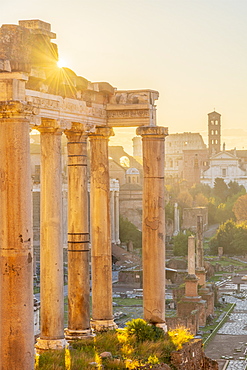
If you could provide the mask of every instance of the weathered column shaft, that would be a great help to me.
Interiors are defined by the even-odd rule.
[[[90,333],[90,291],[89,268],[89,241],[88,218],[88,190],[87,167],[87,136],[81,131],[74,131],[73,130],[65,132],[68,139],[67,149],[68,147],[68,328],[66,331],[66,339],[80,338]]]
[[[111,224],[111,241],[114,243],[116,243],[115,224],[116,215],[115,214],[115,191],[113,190],[111,191],[110,192],[110,206]]]
[[[120,244],[119,233],[119,191],[118,189],[115,193],[115,215],[116,213],[115,220],[115,229],[116,243],[119,244]]]
[[[31,243],[31,186],[29,122],[23,113],[25,106],[17,102],[0,102],[0,109],[0,224],[0,370],[21,369],[34,369],[34,332],[33,309],[33,259]]]
[[[41,216],[40,261],[41,265],[40,278],[41,302],[41,334],[37,344],[37,349],[50,349],[62,348],[64,345],[64,306],[63,283],[63,254],[62,231],[62,179],[61,156],[61,136],[62,132],[58,129],[56,129],[53,120],[43,120],[43,128],[40,129],[41,135],[40,139],[41,147]]]
[[[204,263],[203,244],[203,220],[202,216],[197,216],[197,244],[196,257],[197,255],[196,262],[196,267],[200,269],[200,268],[204,268]]]
[[[164,192],[164,140],[167,133],[167,129],[160,127],[141,127],[137,129],[137,135],[142,135],[143,149],[143,162],[144,176],[143,199],[143,242],[142,247],[143,253],[143,297],[144,319],[155,324],[162,324],[165,320],[165,215]]]
[[[110,208],[109,199],[110,195],[108,155],[108,144],[109,136],[113,134],[112,128],[97,128],[95,133],[90,135],[91,153],[91,180],[90,195],[91,211],[92,255],[91,265],[92,283],[92,326],[97,330],[115,327],[113,319],[112,300],[112,268],[111,245],[110,214]]]
[[[188,275],[195,275],[195,240],[194,236],[189,236],[188,239]]]

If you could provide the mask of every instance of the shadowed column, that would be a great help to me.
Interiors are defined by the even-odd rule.
[[[89,241],[88,218],[88,190],[87,167],[87,137],[84,132],[75,126],[70,130],[65,132],[68,140],[68,237],[68,329],[65,329],[66,339],[70,340],[77,339],[81,339],[91,335],[90,324],[90,291],[89,268]]]
[[[161,127],[139,127],[137,130],[137,135],[142,135],[143,151],[144,185],[143,190],[143,230],[142,228],[143,236],[142,252],[143,258],[143,297],[144,319],[149,322],[162,327],[166,330],[165,319],[165,221],[164,188],[164,141],[167,134],[167,128]]]
[[[42,121],[42,128],[40,128],[41,156],[41,218],[40,261],[41,317],[41,333],[36,346],[37,350],[60,349],[64,347],[66,343],[64,336],[64,306],[63,283],[63,254],[62,231],[62,199],[61,154],[61,139],[62,131],[56,127],[56,121],[46,119]]]
[[[113,320],[112,297],[112,267],[111,244],[110,217],[110,201],[108,151],[108,144],[109,136],[113,135],[113,130],[109,128],[96,128],[96,133],[90,134],[91,154],[91,180],[90,191],[92,250],[92,318],[91,325],[97,331],[116,328],[116,325]]]
[[[29,124],[27,106],[21,103],[12,101],[13,102],[0,102],[0,219],[0,366],[0,370],[21,369],[34,369],[34,333],[33,310],[33,258],[31,244],[31,184]]]

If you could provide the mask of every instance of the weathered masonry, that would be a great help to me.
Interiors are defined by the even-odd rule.
[[[142,136],[144,169],[143,229],[144,311],[144,318],[157,325],[165,326],[165,291],[164,266],[165,260],[164,229],[164,141],[167,134],[167,128],[156,126],[155,102],[158,98],[158,93],[152,90],[130,91],[119,91],[106,82],[93,83],[77,75],[69,69],[57,67],[58,56],[57,47],[51,40],[57,36],[50,31],[50,24],[37,20],[20,21],[18,25],[3,25],[0,30],[0,221],[0,369],[33,369],[34,362],[33,307],[33,266],[31,208],[30,146],[29,131],[34,128],[40,131],[41,143],[41,333],[35,348],[39,350],[64,348],[67,339],[80,338],[91,334],[92,328],[99,330],[115,328],[112,311],[111,250],[109,195],[108,141],[113,132],[113,127],[126,126],[138,126],[137,133]],[[68,328],[64,331],[63,269],[61,204],[62,194],[61,167],[61,137],[64,132],[67,137],[68,147],[68,291],[69,311]],[[90,197],[91,236],[89,236],[87,206],[87,140],[91,144],[91,174]],[[89,313],[89,240],[91,244],[92,276],[92,320]]]

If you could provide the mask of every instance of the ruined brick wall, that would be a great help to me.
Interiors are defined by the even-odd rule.
[[[177,328],[180,327],[184,327],[188,328],[193,335],[196,335],[197,332],[199,327],[199,311],[195,310],[196,311],[191,312],[191,315],[187,317],[182,316],[170,317],[166,317],[166,323],[169,331]]]
[[[203,348],[202,341],[198,339],[185,344],[181,350],[172,353],[171,360],[172,365],[177,369],[186,370],[197,370],[201,369],[208,370],[218,370],[218,363],[214,360],[207,358],[204,353]]]

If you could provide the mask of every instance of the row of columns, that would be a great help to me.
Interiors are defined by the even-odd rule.
[[[62,228],[61,129],[57,127],[55,120],[43,119],[39,129],[41,137],[41,244],[40,248],[41,270],[41,333],[35,348],[39,350],[63,348],[68,340],[92,335],[91,328],[98,331],[115,328],[112,306],[112,274],[108,150],[108,140],[113,131],[110,127],[96,128],[95,132],[89,134],[91,146],[91,183],[90,187],[91,219],[91,228],[92,320],[90,320],[89,299],[90,295],[89,272],[89,246],[87,174],[87,135],[81,126],[74,124],[71,130],[65,132],[68,139],[68,326],[64,333],[63,253]],[[29,120],[21,115],[22,109],[18,109],[19,115],[13,119],[0,117],[0,276],[0,366],[1,370],[14,369],[33,369],[33,282],[31,236],[31,187],[29,133]],[[143,203],[143,261],[144,317],[147,321],[161,326],[165,326],[165,277],[164,162],[164,140],[167,133],[165,128],[157,127],[141,127],[136,131],[143,139],[144,180]]]

